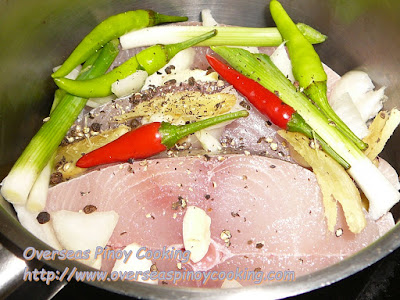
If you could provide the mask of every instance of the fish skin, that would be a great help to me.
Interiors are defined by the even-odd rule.
[[[46,209],[49,213],[63,209],[77,211],[90,204],[96,206],[98,211],[115,210],[119,215],[119,221],[108,243],[113,249],[118,249],[134,242],[152,249],[160,249],[164,246],[173,246],[177,249],[183,248],[182,235],[182,224],[185,208],[172,209],[172,204],[178,201],[178,197],[182,197],[188,205],[194,205],[206,211],[211,219],[211,234],[212,242],[206,257],[197,264],[185,264],[183,270],[230,270],[237,266],[243,269],[253,270],[259,267],[263,270],[283,270],[290,268],[296,271],[296,276],[309,273],[339,261],[371,243],[381,235],[378,225],[368,218],[366,229],[356,236],[348,230],[340,207],[336,229],[342,228],[343,234],[339,237],[328,231],[324,218],[321,195],[316,179],[313,173],[297,165],[271,158],[248,155],[226,155],[225,159],[197,157],[182,157],[158,159],[110,166],[93,171],[78,178],[60,184],[50,189]],[[162,260],[155,262],[160,270],[177,270],[176,261]],[[232,233],[231,244],[228,248],[219,236],[223,230],[228,230]],[[200,286],[195,282],[177,282],[178,285]],[[209,280],[205,286],[220,286],[222,281],[217,283]],[[110,268],[112,262],[105,262],[102,269]],[[244,286],[252,282],[240,281]],[[255,247],[259,243],[263,243],[262,247]]]

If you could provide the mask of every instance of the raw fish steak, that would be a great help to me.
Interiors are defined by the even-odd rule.
[[[339,261],[376,240],[380,235],[378,224],[369,219],[366,228],[356,236],[349,231],[340,208],[337,225],[334,232],[329,232],[325,223],[320,189],[313,173],[297,165],[277,159],[248,155],[228,155],[216,157],[186,157],[166,158],[108,166],[50,188],[46,209],[49,213],[63,209],[74,211],[82,210],[86,205],[95,205],[99,211],[115,210],[119,215],[119,221],[108,244],[111,248],[120,249],[133,242],[154,250],[173,246],[177,249],[183,249],[182,224],[186,206],[196,206],[204,210],[211,219],[211,243],[207,255],[198,263],[182,264],[182,271],[189,270],[205,271],[209,270],[226,271],[241,269],[268,271],[292,270],[299,276],[312,272]],[[159,271],[178,270],[176,261],[160,260],[154,261]],[[230,244],[220,238],[223,230],[231,232]],[[176,285],[201,286],[197,281],[179,281]],[[205,287],[220,287],[223,282],[209,280]],[[111,270],[112,262],[103,262],[103,269]],[[393,227],[391,217],[382,226]],[[243,280],[240,284],[247,285],[253,283]]]

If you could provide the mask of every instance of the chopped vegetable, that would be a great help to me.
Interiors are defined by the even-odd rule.
[[[169,61],[167,65],[162,67],[155,73],[154,73],[147,78],[145,84],[142,89],[143,90],[148,89],[151,85],[158,86],[162,85],[165,81],[164,79],[167,74],[174,75],[172,74],[180,73],[185,70],[189,70],[193,63],[195,58],[196,52],[193,48],[189,48],[183,50],[178,53]]]
[[[201,130],[195,133],[196,138],[200,141],[200,142],[204,150],[205,150],[212,153],[216,153],[222,150],[222,146],[218,139],[207,130]]]
[[[296,133],[291,133],[280,130],[278,134],[287,140],[294,148],[311,166],[316,176],[323,195],[323,202],[325,209],[325,216],[327,220],[328,229],[333,232],[336,224],[337,216],[337,209],[336,200],[340,203],[343,209],[346,220],[350,230],[354,233],[360,233],[366,225],[366,221],[362,206],[360,194],[353,181],[343,168],[332,159],[324,153],[310,147],[310,140],[302,134]]]
[[[331,101],[333,108],[336,104],[336,99],[340,99],[344,94],[348,93],[350,96],[352,101],[359,112],[363,122],[366,122],[375,116],[383,108],[383,101],[385,98],[384,94],[385,86],[374,92],[375,87],[368,75],[368,74],[362,71],[354,70],[344,74],[336,84],[331,94]]]
[[[293,73],[295,78],[304,91],[318,106],[326,115],[344,133],[361,149],[365,149],[367,145],[355,135],[337,115],[329,105],[327,97],[327,77],[319,57],[311,43],[307,40],[295,25],[281,5],[277,0],[270,1],[270,8],[271,14],[279,30],[286,42],[293,67]]]
[[[118,80],[111,85],[111,90],[113,94],[120,98],[121,97],[127,96],[140,91],[144,84],[148,76],[147,72],[142,70],[139,70],[125,78]]]
[[[335,127],[330,125],[328,119],[311,102],[308,98],[298,91],[284,75],[277,69],[268,56],[257,54],[252,54],[245,50],[236,48],[226,47],[213,47],[211,48],[226,60],[236,69],[246,76],[252,78],[271,91],[278,91],[282,101],[294,108],[297,112],[316,133],[339,155],[352,166],[348,172],[358,184],[365,194],[370,202],[370,208],[369,212],[373,219],[377,219],[387,212],[400,198],[400,194],[363,153],[351,142]]]
[[[365,122],[362,118],[359,111],[358,111],[349,94],[350,93],[344,93],[339,98],[333,99],[332,103],[332,108],[336,113],[344,122],[356,135],[356,136],[360,138],[364,138],[368,133],[368,128]]]
[[[384,93],[386,87],[381,87],[379,90],[375,91],[370,91],[368,92],[360,98],[355,101],[355,104],[365,122],[369,120],[375,116],[383,107],[383,103],[387,98]]]
[[[203,9],[201,12],[202,25],[205,26],[217,26],[219,25],[213,17],[210,9]]]
[[[82,65],[80,64],[78,65],[67,75],[65,77],[69,79],[75,80],[78,76],[79,75],[82,68]],[[53,67],[53,72],[56,72],[61,66],[62,65],[58,66],[54,68]]]
[[[32,139],[7,176],[2,183],[1,194],[10,202],[16,204],[25,204],[29,193],[32,187],[43,168],[47,164],[80,112],[85,106],[87,99],[66,95],[57,106],[51,115],[49,120],[45,122],[38,132]],[[105,44],[107,45],[84,64],[79,80],[97,77],[105,72],[109,67],[118,53],[118,42],[115,40]]]
[[[285,43],[282,43],[274,52],[270,57],[272,61],[283,74],[294,84],[295,80],[292,69],[292,65],[288,55],[286,51]]]
[[[142,51],[108,73],[95,79],[80,81],[73,80],[62,78],[58,78],[54,79],[55,83],[61,88],[74,95],[87,98],[94,97],[104,97],[112,94],[111,86],[115,82],[125,78],[134,73],[139,69],[143,69],[150,75],[154,73],[163,66],[179,52],[184,49],[191,47],[211,37],[216,35],[217,31],[213,30],[202,35],[180,43],[165,45],[156,45],[148,48]]]
[[[137,47],[150,46],[156,44],[165,44],[178,43],[205,33],[217,28],[219,33],[214,37],[198,44],[198,46],[217,46],[221,45],[240,46],[278,46],[283,42],[282,37],[277,28],[262,28],[240,27],[225,27],[203,26],[158,26],[156,27],[146,28],[128,33],[120,38],[121,45],[124,50]],[[311,43],[316,44],[324,42],[327,37],[316,30],[304,24],[299,23],[297,25],[301,31]]]
[[[160,14],[150,10],[138,10],[134,11],[130,11],[109,17],[94,28],[81,42],[58,70],[52,74],[52,78],[62,77],[66,75],[78,65],[84,62],[98,50],[108,42],[121,36],[133,29],[139,29],[144,27],[156,25],[161,23],[172,22],[186,21],[188,17],[171,16]]]
[[[231,84],[253,104],[260,112],[266,116],[276,125],[286,130],[291,131],[300,132],[311,138],[316,137],[325,151],[335,159],[339,163],[347,169],[350,165],[338,155],[307,125],[302,117],[295,112],[293,108],[286,104],[274,93],[265,88],[254,80],[250,79],[211,56],[207,55],[207,59],[210,64],[225,80]]]
[[[400,111],[394,108],[390,112],[390,116],[386,111],[382,111],[377,115],[375,119],[370,126],[370,134],[364,139],[370,146],[364,152],[367,157],[373,160],[379,155],[383,149],[386,143],[392,135],[395,130],[400,123]]]
[[[145,274],[146,271],[152,271],[153,262],[149,259],[137,258],[143,249],[140,245],[136,243],[132,243],[123,248],[124,253],[129,253],[136,254],[130,256],[128,260],[124,259],[117,259],[111,271],[120,274],[129,274],[129,272],[137,272],[137,274]],[[135,281],[139,282],[143,282],[149,284],[153,284],[158,285],[158,280],[157,278],[153,280],[152,279],[144,280],[142,279],[145,275],[141,276],[138,276],[137,279],[135,277]]]
[[[93,98],[89,98],[86,104],[87,106],[92,108],[96,108],[109,102],[116,99],[116,97],[115,95],[111,95],[106,97]]]
[[[389,114],[385,111],[381,111],[374,119],[370,125],[368,129],[369,130],[369,134],[364,139],[364,141],[368,142],[372,142],[371,149],[370,147],[366,149],[367,151],[363,152],[372,160],[376,159],[375,158],[375,155],[369,155],[368,153],[372,151],[374,147],[373,143],[374,144],[375,144],[380,141],[380,136],[385,125],[389,117]]]
[[[105,248],[118,222],[119,216],[115,211],[93,212],[89,214],[82,212],[76,212],[64,210],[52,212],[51,217],[51,221],[57,238],[62,246],[67,250],[80,251],[90,250],[87,259],[83,259],[80,261],[92,267],[96,262],[94,256],[96,252],[96,248],[99,247]]]
[[[116,140],[100,148],[85,155],[77,161],[76,166],[83,168],[87,168],[107,163],[128,161],[128,159],[140,159],[149,157],[172,147],[181,139],[199,130],[227,121],[248,116],[248,112],[243,110],[236,112],[217,116],[197,122],[184,125],[177,126],[164,122],[156,122],[147,124],[140,127],[125,134]]]
[[[29,211],[25,206],[21,205],[14,205],[14,208],[17,214],[18,219],[22,226],[27,229],[35,236],[55,249],[59,250],[63,249],[60,244],[55,235],[51,222],[47,222],[43,223],[38,221],[38,213]]]

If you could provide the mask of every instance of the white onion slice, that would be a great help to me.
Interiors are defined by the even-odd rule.
[[[355,105],[352,100],[349,93],[344,93],[339,98],[335,98],[332,104],[332,108],[348,127],[353,131],[355,135],[361,139],[368,135],[369,132],[365,122],[361,116]]]
[[[285,47],[285,43],[282,43],[274,52],[270,57],[272,61],[279,70],[293,83],[295,80],[292,70],[292,65],[288,55]]]
[[[127,96],[140,91],[142,88],[148,76],[148,72],[141,70],[139,70],[134,73],[123,79],[117,81],[113,83],[111,89],[114,94],[118,97],[122,97]]]
[[[375,87],[367,73],[355,70],[347,73],[339,80],[332,91],[331,98],[332,106],[336,100],[340,98],[343,94],[348,93],[357,109],[360,113],[362,120],[365,122],[372,118],[381,110],[383,106],[382,102],[385,100],[384,91],[384,87],[377,91],[373,91],[374,87]]]
[[[204,9],[201,11],[202,21],[202,25],[205,26],[211,27],[213,26],[217,26],[219,25],[213,17],[210,9]]]

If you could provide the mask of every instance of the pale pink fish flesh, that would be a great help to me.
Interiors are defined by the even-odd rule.
[[[297,276],[310,273],[339,261],[376,240],[380,235],[378,225],[368,218],[368,225],[360,234],[354,235],[348,229],[340,208],[335,234],[328,231],[324,218],[320,191],[313,173],[297,165],[271,158],[248,155],[228,155],[223,158],[209,157],[183,157],[151,160],[129,164],[112,165],[60,184],[50,189],[46,209],[49,213],[63,209],[74,211],[82,210],[86,205],[95,205],[99,211],[115,210],[119,215],[119,221],[108,244],[114,249],[120,249],[129,244],[134,242],[152,249],[160,249],[164,246],[182,248],[182,222],[185,210],[179,207],[175,211],[171,206],[183,197],[188,205],[193,205],[203,209],[211,218],[211,236],[213,241],[205,258],[197,264],[183,264],[183,270],[233,270],[237,268],[252,270],[259,268],[263,271],[289,269],[295,271]],[[177,261],[160,260],[155,263],[160,271],[177,270]],[[232,233],[231,244],[228,248],[220,237],[222,230],[228,230]],[[178,282],[177,285],[199,286],[198,282]],[[208,281],[205,287],[220,286],[222,282]],[[104,262],[103,269],[111,270],[112,262]],[[252,282],[241,281],[244,286]],[[386,226],[387,220],[382,226]]]

